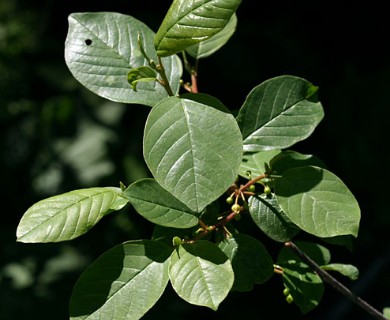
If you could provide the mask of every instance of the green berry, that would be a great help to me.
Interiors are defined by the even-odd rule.
[[[228,197],[226,200],[227,204],[232,204],[234,200],[232,197]]]
[[[251,192],[255,192],[256,190],[256,188],[254,184],[253,184],[249,186],[247,190]]]
[[[287,303],[291,304],[293,301],[294,300],[291,294],[287,295],[286,299]]]
[[[236,203],[237,204],[233,204],[231,208],[232,211],[236,213],[239,213],[241,211],[241,207],[240,205]]]
[[[264,188],[264,193],[266,194],[270,194],[271,193],[271,189],[267,184]]]
[[[287,288],[286,287],[283,291],[283,294],[286,296],[288,296],[290,293],[289,289]]]

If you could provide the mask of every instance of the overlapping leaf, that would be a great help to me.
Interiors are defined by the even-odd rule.
[[[168,273],[168,262],[172,250],[165,243],[149,240],[140,240],[136,241],[130,241],[112,248],[95,261],[81,276],[74,287],[70,303],[70,320],[85,320],[113,319],[117,320],[139,319],[154,305],[161,296],[169,280]]]
[[[245,178],[254,178],[261,175],[265,174],[267,170],[267,165],[269,168],[269,164],[272,159],[282,151],[278,150],[271,150],[269,151],[260,151],[262,152],[244,154],[243,157],[242,162],[239,169],[239,175]]]
[[[234,280],[234,273],[230,261],[224,253],[214,244],[208,241],[201,240],[191,244],[184,244],[179,246],[172,254],[169,267],[169,276],[173,287],[179,296],[191,304],[203,306],[216,310],[221,302],[225,299],[233,284]]]
[[[187,48],[197,43],[208,39],[219,32],[225,27],[240,4],[242,0],[174,0],[157,33],[154,40],[155,47],[159,56],[166,56],[174,54]]]
[[[283,267],[283,281],[286,288],[288,288],[295,302],[303,313],[306,313],[315,308],[321,300],[324,292],[324,285],[321,279],[307,264],[303,262],[288,248],[284,247],[280,252],[277,263]],[[329,250],[322,246],[314,243],[298,241],[295,244],[307,255],[318,264],[328,264],[331,258]]]
[[[127,200],[120,195],[121,191],[119,188],[97,188],[93,188],[76,190],[39,201],[29,208],[24,215],[21,220],[17,230],[17,240],[21,242],[56,242],[70,240],[75,238],[85,233],[95,225],[101,218],[114,210],[118,210],[127,204]]]
[[[254,152],[277,149],[285,149],[302,140],[308,137],[314,130],[323,117],[323,110],[320,102],[312,101],[317,88],[305,80],[294,76],[281,76],[266,81],[253,89],[249,94],[239,112],[237,119],[243,135],[244,141],[244,151]]]
[[[117,13],[103,12],[95,13],[74,13],[69,16],[69,29],[65,45],[65,60],[74,77],[87,88],[98,95],[113,101],[127,103],[137,103],[152,106],[168,95],[164,88],[156,82],[140,82],[137,86],[137,91],[133,90],[127,80],[128,72],[132,69],[149,64],[142,54],[138,44],[138,35],[142,37],[144,49],[150,58],[157,61],[156,53],[153,45],[154,33],[144,24],[133,17]],[[179,82],[182,71],[181,62],[176,55],[162,60],[173,91],[177,93],[179,89]]]
[[[293,224],[280,207],[274,195],[273,194],[269,196],[265,195],[251,196],[248,202],[250,214],[255,224],[268,236],[275,241],[284,242],[290,240],[299,232],[299,228]]]
[[[354,196],[341,180],[332,173],[322,168],[311,166],[307,166],[289,169],[283,174],[282,178],[277,180],[275,186],[275,191],[279,205],[291,220],[295,224],[307,232],[320,237],[331,237],[350,234],[356,237],[358,233],[360,218],[360,208]]]
[[[160,186],[154,179],[144,179],[136,182],[129,186],[124,193],[136,210],[143,216],[150,221],[154,223],[162,226],[178,228],[188,228],[198,224],[198,219],[195,213],[177,199],[171,194]]]
[[[225,27],[221,31],[210,38],[187,48],[186,50],[193,58],[198,59],[206,58],[218,50],[227,43],[227,42],[234,33],[236,28],[237,22],[237,17],[234,13],[233,15]]]
[[[192,100],[169,97],[154,107],[150,113],[147,120],[144,135],[144,158],[156,181],[165,189],[171,193],[193,211],[199,213],[210,203],[219,197],[235,181],[242,156],[242,137],[234,117],[229,113],[224,112],[207,105]]]
[[[255,284],[260,284],[266,282],[272,275],[274,270],[272,258],[271,258],[263,244],[256,239],[248,235],[240,233],[242,234],[237,234],[221,242],[219,246],[224,253],[228,256],[232,263],[235,277],[233,287],[232,289],[243,292],[252,290]]]

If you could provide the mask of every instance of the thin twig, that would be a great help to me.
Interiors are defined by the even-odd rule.
[[[290,241],[285,243],[285,246],[291,248],[294,253],[298,256],[314,270],[321,278],[325,282],[331,286],[345,296],[354,303],[362,308],[376,319],[381,320],[387,320],[382,313],[377,310],[372,306],[355,294],[341,283],[324,270],[315,262],[308,256],[297,247],[294,243]]]

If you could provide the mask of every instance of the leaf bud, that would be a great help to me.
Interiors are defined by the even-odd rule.
[[[176,236],[172,239],[172,243],[174,247],[175,246],[176,247],[181,245],[182,243],[182,239],[181,241],[180,237]]]

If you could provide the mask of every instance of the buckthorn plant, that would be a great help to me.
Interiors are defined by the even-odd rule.
[[[357,200],[340,178],[330,171],[318,157],[293,151],[295,144],[309,137],[324,117],[324,109],[318,98],[318,87],[302,78],[291,75],[282,75],[258,84],[249,93],[238,110],[230,110],[219,99],[198,90],[198,64],[224,46],[235,31],[237,24],[236,11],[242,0],[174,0],[156,34],[145,24],[132,16],[108,12],[73,13],[69,17],[69,28],[65,44],[65,61],[71,73],[78,82],[96,94],[109,100],[150,109],[144,128],[143,143],[143,156],[151,175],[127,186],[118,182],[118,186],[97,187],[74,190],[39,201],[26,210],[17,229],[17,241],[29,243],[39,243],[68,241],[85,234],[107,215],[129,206],[155,227],[151,239],[130,240],[119,244],[105,252],[80,275],[70,298],[70,319],[139,319],[151,309],[160,298],[169,283],[180,298],[191,304],[216,310],[231,291],[246,292],[274,277],[280,278],[280,297],[307,314],[319,304],[324,292],[324,283],[330,284],[376,318],[385,319],[382,314],[357,297],[332,276],[332,271],[355,280],[359,271],[352,265],[332,262],[327,244],[347,245],[358,235],[361,212]],[[244,220],[252,224],[267,238],[279,245],[280,252],[271,255],[260,237],[239,230]],[[309,235],[313,241],[303,241],[300,235]]]

